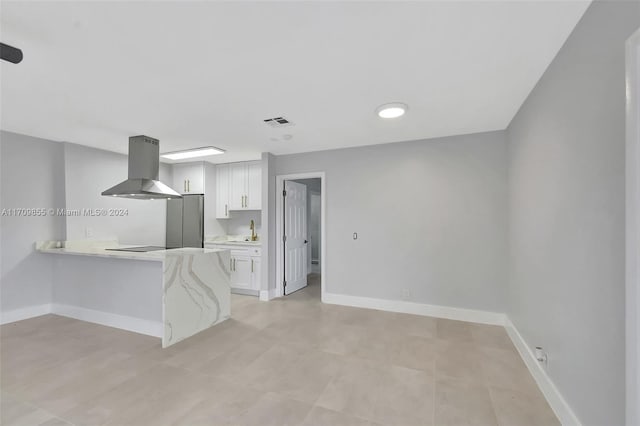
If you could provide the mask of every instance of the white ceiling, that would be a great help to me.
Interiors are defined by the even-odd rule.
[[[211,145],[228,150],[225,155],[207,158],[213,163],[257,159],[264,150],[280,154],[392,142],[504,129],[568,36],[590,2],[586,1],[364,2],[13,2],[1,1],[1,41],[23,49],[24,61],[17,65],[1,61],[1,129],[126,153],[129,135],[145,134],[160,139],[161,152]],[[394,121],[382,120],[373,113],[378,105],[396,100],[409,104],[408,114]],[[262,119],[283,115],[296,125],[282,129],[269,128]]]

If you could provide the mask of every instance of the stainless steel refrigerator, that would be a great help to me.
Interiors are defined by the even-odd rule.
[[[182,199],[173,199],[167,200],[166,241],[166,248],[195,247],[202,248],[204,236],[203,226],[204,222],[204,195],[183,195]]]

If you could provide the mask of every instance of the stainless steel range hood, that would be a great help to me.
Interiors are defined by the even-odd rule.
[[[129,137],[128,179],[102,192],[102,196],[114,196],[126,198],[149,200],[154,199],[164,199],[181,198],[182,196],[171,188],[158,180],[159,178],[159,140],[144,135]]]

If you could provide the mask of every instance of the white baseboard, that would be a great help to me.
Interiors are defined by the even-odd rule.
[[[231,291],[230,289],[231,294],[235,294],[253,296],[259,296],[260,292],[261,291],[250,289],[245,289],[233,288],[232,286]]]
[[[525,341],[512,322],[507,317],[505,325],[508,334],[544,396],[562,425],[567,426],[580,426],[581,424],[579,420],[571,408],[565,400],[552,381]]]
[[[0,312],[0,324],[4,324],[23,320],[44,315],[51,313],[52,308],[51,304],[42,304],[40,305],[30,306],[13,310]]]
[[[51,312],[55,314],[93,323],[122,329],[138,333],[155,337],[163,337],[163,322],[147,320],[128,316],[126,316],[73,306],[57,304],[53,304]]]
[[[273,289],[265,290],[261,290],[259,296],[261,301],[268,301],[273,299],[276,297],[275,292],[276,294],[276,290],[275,288]]]
[[[475,310],[417,303],[404,301],[391,300],[345,295],[330,293],[324,293],[322,300],[323,303],[333,304],[395,312],[449,319],[495,325],[504,325],[506,318],[505,314],[487,311]]]

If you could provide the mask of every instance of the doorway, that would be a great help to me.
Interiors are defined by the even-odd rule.
[[[326,206],[326,197],[324,172],[276,176],[277,199],[276,206],[277,248],[276,297],[282,297],[296,293],[302,297],[319,297],[321,301],[324,295],[326,278],[325,212]]]

